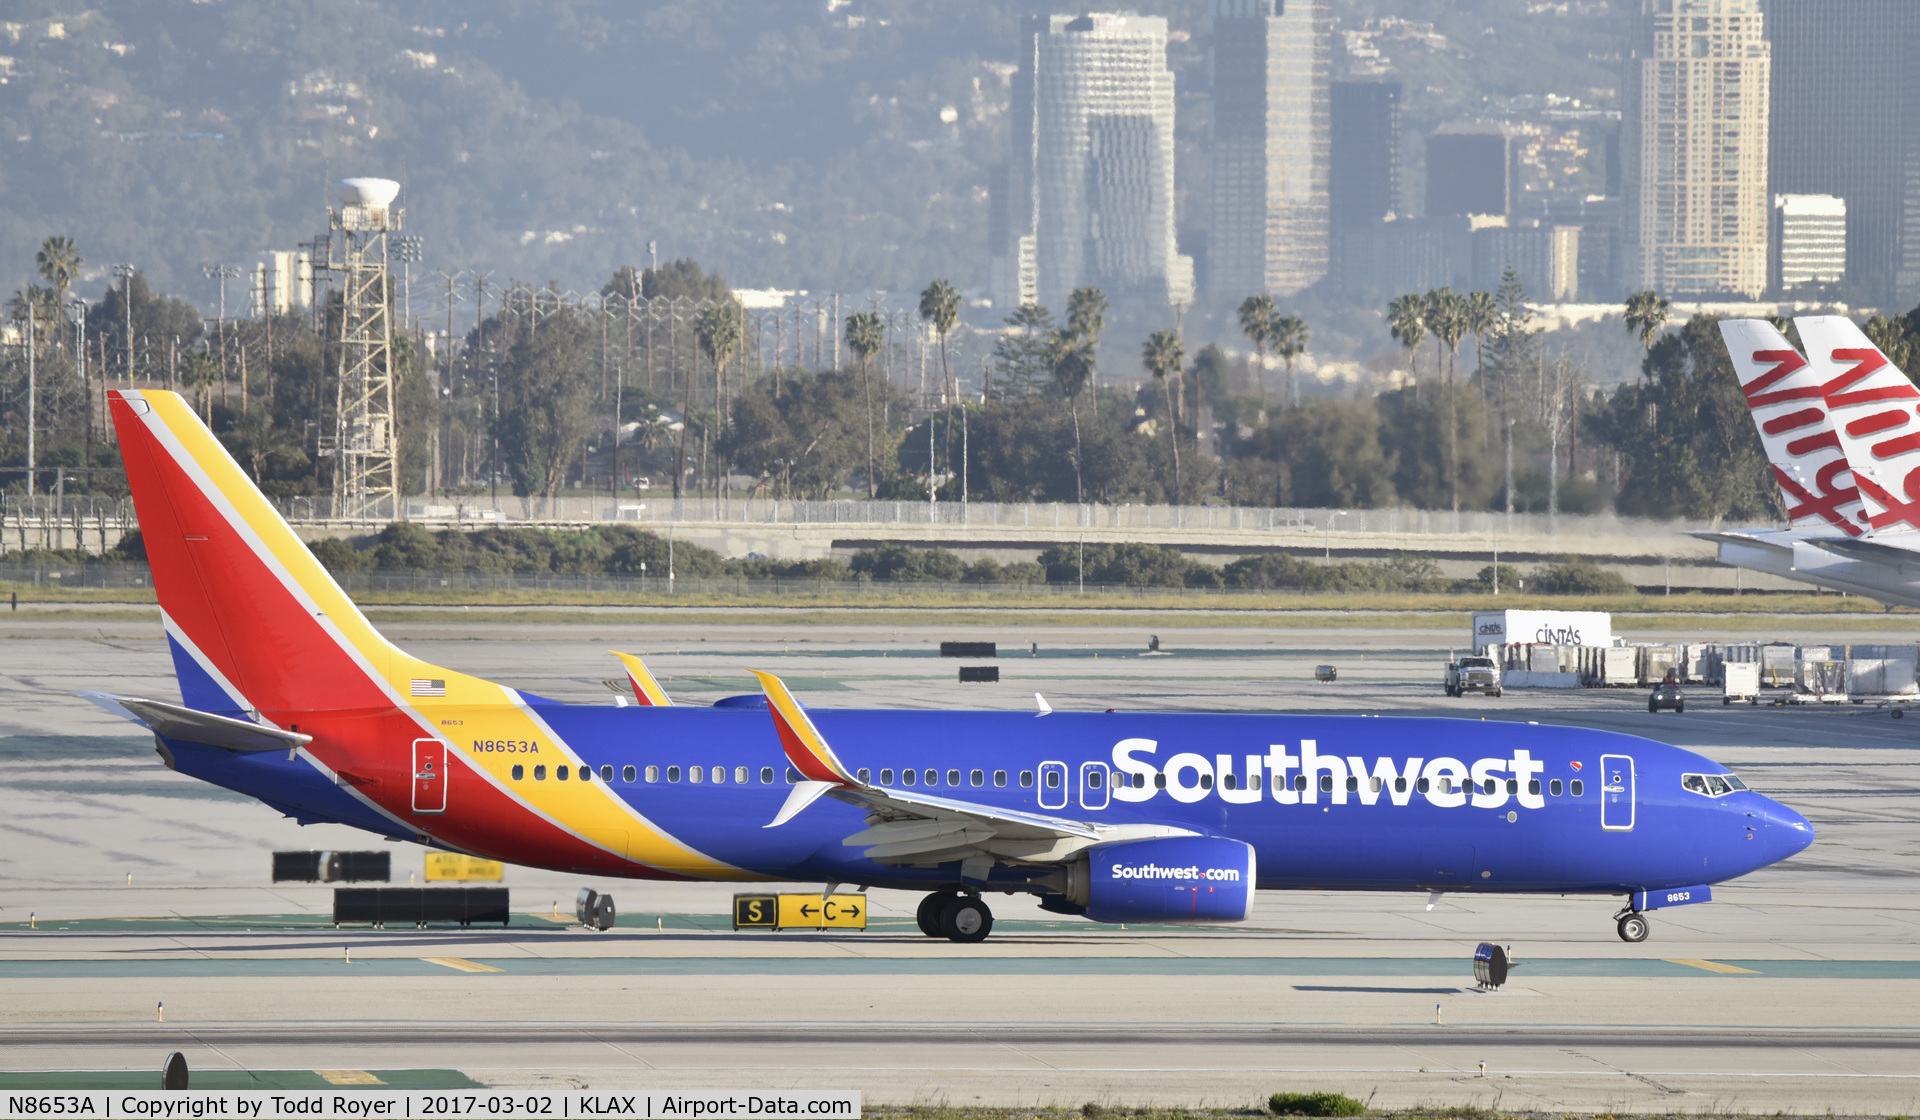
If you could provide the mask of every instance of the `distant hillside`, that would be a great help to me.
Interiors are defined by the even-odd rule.
[[[406,178],[409,229],[426,237],[425,271],[478,266],[499,276],[590,289],[657,239],[662,260],[692,255],[737,285],[916,288],[938,274],[966,287],[984,283],[987,165],[1004,157],[1007,80],[1018,18],[1036,6],[1009,0],[673,0],[646,4],[581,0],[15,0],[0,30],[0,278],[8,293],[30,278],[33,250],[49,232],[75,235],[89,260],[82,293],[97,295],[112,261],[138,263],[156,287],[211,306],[214,289],[199,267],[293,245],[322,227],[325,181],[354,173]],[[1408,77],[1410,123],[1478,110],[1519,93],[1577,93],[1608,78],[1616,12],[1605,0],[1540,5],[1522,0],[1338,0],[1342,27],[1384,14],[1434,22],[1448,45],[1392,32],[1373,41]],[[1158,0],[1121,6],[1170,15],[1181,79],[1182,231],[1204,231],[1206,2]]]

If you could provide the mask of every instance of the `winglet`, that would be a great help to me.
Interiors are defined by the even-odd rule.
[[[672,701],[639,657],[615,651],[609,651],[619,658],[626,670],[639,706],[672,706]]]
[[[1043,716],[1050,714],[1054,711],[1041,693],[1035,692],[1034,697],[1037,705],[1038,715]]]
[[[773,674],[750,669],[762,685],[783,749],[791,764],[804,781],[857,788],[863,785],[841,762],[814,726],[809,716],[780,679]]]

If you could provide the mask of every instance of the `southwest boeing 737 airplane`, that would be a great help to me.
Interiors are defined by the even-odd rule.
[[[1047,911],[1105,922],[1231,922],[1249,917],[1256,888],[1621,895],[1618,935],[1631,942],[1648,936],[1647,910],[1709,900],[1710,886],[1786,859],[1812,843],[1810,824],[1701,755],[1641,738],[1582,729],[1446,719],[1316,715],[837,710],[805,708],[773,673],[756,673],[764,692],[700,708],[671,705],[637,659],[626,659],[641,705],[615,707],[561,704],[409,657],[377,633],[178,394],[126,389],[112,393],[112,411],[180,685],[180,703],[91,693],[88,698],[150,729],[168,767],[253,797],[302,822],[338,822],[394,838],[547,869],[640,879],[783,880],[927,891],[918,919],[927,935],[976,942],[992,929],[987,895],[1028,893]]]

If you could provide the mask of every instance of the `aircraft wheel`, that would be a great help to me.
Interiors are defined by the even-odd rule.
[[[1630,913],[1620,916],[1617,925],[1618,936],[1624,941],[1631,943],[1638,943],[1646,940],[1650,932],[1650,924],[1644,916],[1638,913]]]
[[[983,900],[972,896],[951,896],[941,910],[939,922],[942,934],[952,941],[967,943],[983,941],[989,934],[992,927],[992,914]]]
[[[916,912],[916,920],[920,929],[927,937],[945,937],[940,925],[940,916],[945,904],[956,896],[947,892],[936,892],[926,896],[919,905]]]

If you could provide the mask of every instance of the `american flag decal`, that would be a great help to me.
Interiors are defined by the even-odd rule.
[[[446,693],[446,683],[444,679],[422,679],[416,678],[411,680],[410,694],[414,697],[444,697]]]

